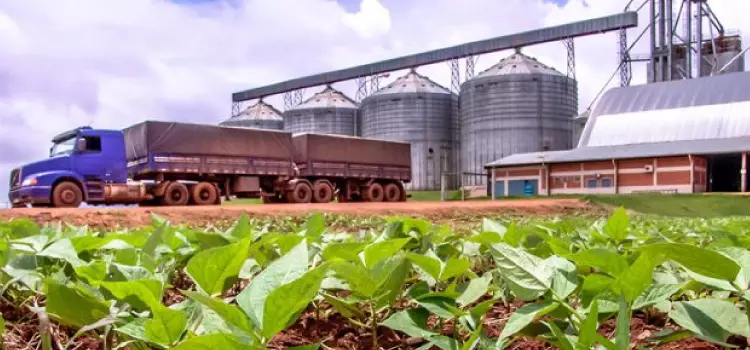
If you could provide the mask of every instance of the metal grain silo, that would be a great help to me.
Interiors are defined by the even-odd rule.
[[[271,105],[259,100],[259,102],[249,107],[239,114],[228,119],[219,124],[223,126],[228,126],[263,129],[283,130],[283,121],[281,112]]]
[[[572,120],[577,114],[577,82],[572,79],[526,55],[517,50],[512,56],[503,59],[498,63],[461,85],[460,98],[461,169],[463,173],[478,174],[478,176],[464,176],[463,185],[486,185],[488,180],[480,175],[485,173],[484,165],[490,162],[512,154],[569,149],[573,147]]]
[[[361,126],[361,137],[410,142],[412,155],[412,181],[407,187],[411,190],[440,190],[442,173],[454,173],[454,125],[453,111],[457,103],[457,96],[438,84],[412,70],[392,83],[369,96],[363,100],[360,108]]]
[[[287,110],[283,113],[284,121],[284,130],[295,133],[339,134],[352,136],[356,135],[356,122],[358,110],[358,104],[346,96],[341,92],[328,85],[324,90],[314,95],[305,101],[294,107]]]

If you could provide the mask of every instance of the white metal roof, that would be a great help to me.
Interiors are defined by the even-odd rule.
[[[750,135],[750,71],[688,80],[675,81],[612,89],[604,95],[593,110],[579,142],[579,147],[593,146],[624,145],[642,143],[727,138]]]
[[[224,122],[236,122],[248,120],[282,120],[282,116],[280,111],[273,107],[272,105],[268,104],[261,100],[260,100],[255,104],[250,106],[243,111],[239,114],[228,119]]]
[[[649,157],[687,155],[731,154],[750,151],[750,135],[742,137],[718,139],[694,140],[652,143],[646,143],[614,146],[584,147],[562,151],[525,153],[512,155],[487,164],[486,167],[514,166],[547,163],[557,163],[620,159],[627,159]]]

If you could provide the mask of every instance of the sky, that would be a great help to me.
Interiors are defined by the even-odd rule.
[[[0,206],[6,198],[9,170],[21,164],[46,157],[52,136],[80,125],[120,129],[147,119],[210,123],[217,123],[229,117],[231,110],[231,93],[288,79],[471,41],[621,12],[628,0],[106,0],[26,0],[22,1],[0,1]],[[617,67],[617,37],[614,32],[576,39],[579,108],[582,112],[603,88]],[[750,11],[750,1],[710,0],[711,5],[726,27],[750,35],[750,22],[744,19]],[[565,73],[566,53],[562,43],[557,42],[525,48],[524,52]],[[417,69],[447,87],[451,75],[447,62]],[[512,51],[480,56],[476,70],[484,70]],[[634,66],[634,84],[645,82],[645,66]],[[352,95],[356,89],[353,82],[341,82],[334,86]],[[640,28],[628,31],[632,39],[646,26],[645,13],[641,13]],[[267,100],[280,108],[284,106],[280,95]],[[307,97],[321,88],[306,89]],[[635,47],[645,53],[646,42]],[[385,82],[400,75],[395,71]],[[615,78],[608,86],[613,87],[619,82]]]

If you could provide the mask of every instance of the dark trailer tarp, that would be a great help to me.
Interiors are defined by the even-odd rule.
[[[291,133],[267,130],[225,127],[210,125],[170,122],[152,121],[146,121],[127,128],[123,130],[126,147],[126,153],[128,161],[132,161],[147,157],[149,153],[206,156],[245,157],[268,158],[276,159],[291,160],[294,154]]]
[[[295,161],[300,162],[325,162],[359,164],[400,167],[411,167],[411,145],[407,143],[394,141],[386,141],[347,136],[314,134],[295,134],[292,139],[296,150]]]

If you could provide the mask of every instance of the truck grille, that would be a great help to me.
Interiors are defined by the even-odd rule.
[[[13,189],[20,186],[21,184],[21,178],[20,169],[15,169],[11,171],[10,178],[10,188]]]

